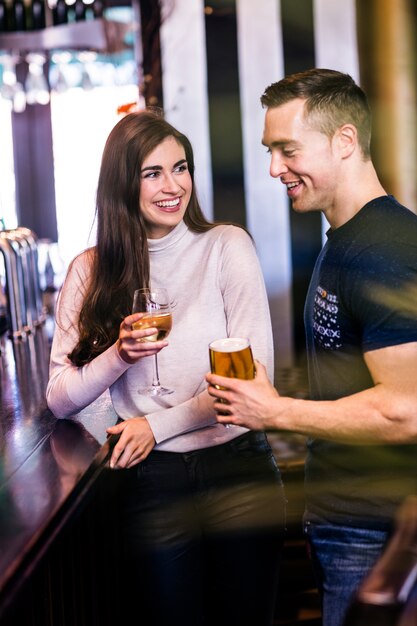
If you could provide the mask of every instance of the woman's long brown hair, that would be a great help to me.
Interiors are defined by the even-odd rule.
[[[191,197],[184,218],[186,224],[193,232],[204,232],[216,226],[204,217],[194,189],[194,159],[191,144],[187,138],[173,127],[159,114],[153,111],[143,111],[127,115],[118,122],[109,135],[103,153],[98,183],[96,207],[97,225],[97,245],[92,251],[91,272],[78,322],[79,341],[68,356],[74,365],[81,366],[89,362],[112,345],[118,338],[120,322],[131,312],[134,289],[149,286],[149,255],[145,225],[140,209],[140,173],[143,161],[165,138],[173,137],[183,146],[193,185]]]

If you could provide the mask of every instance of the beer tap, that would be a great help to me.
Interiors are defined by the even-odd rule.
[[[10,336],[14,339],[19,339],[23,337],[26,324],[26,313],[24,299],[24,295],[22,287],[23,283],[23,275],[19,248],[19,244],[15,241],[9,239],[7,230],[0,232],[0,249],[3,254],[6,278],[7,306],[10,326],[9,331]]]

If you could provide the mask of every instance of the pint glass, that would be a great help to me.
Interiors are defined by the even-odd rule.
[[[249,339],[245,338],[225,338],[216,340],[210,343],[209,348],[211,372],[215,374],[227,377],[243,379],[249,380],[254,378],[255,374],[255,368]]]

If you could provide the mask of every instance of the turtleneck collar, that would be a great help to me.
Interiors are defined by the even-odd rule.
[[[162,238],[154,239],[148,239],[148,248],[150,253],[161,251],[166,249],[171,246],[176,244],[188,231],[188,227],[182,219],[181,222],[170,232]]]

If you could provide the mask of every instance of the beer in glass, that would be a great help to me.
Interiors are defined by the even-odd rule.
[[[226,338],[216,340],[210,343],[209,348],[211,372],[215,374],[227,377],[249,380],[254,378],[255,374],[255,367],[249,339],[245,338]]]

